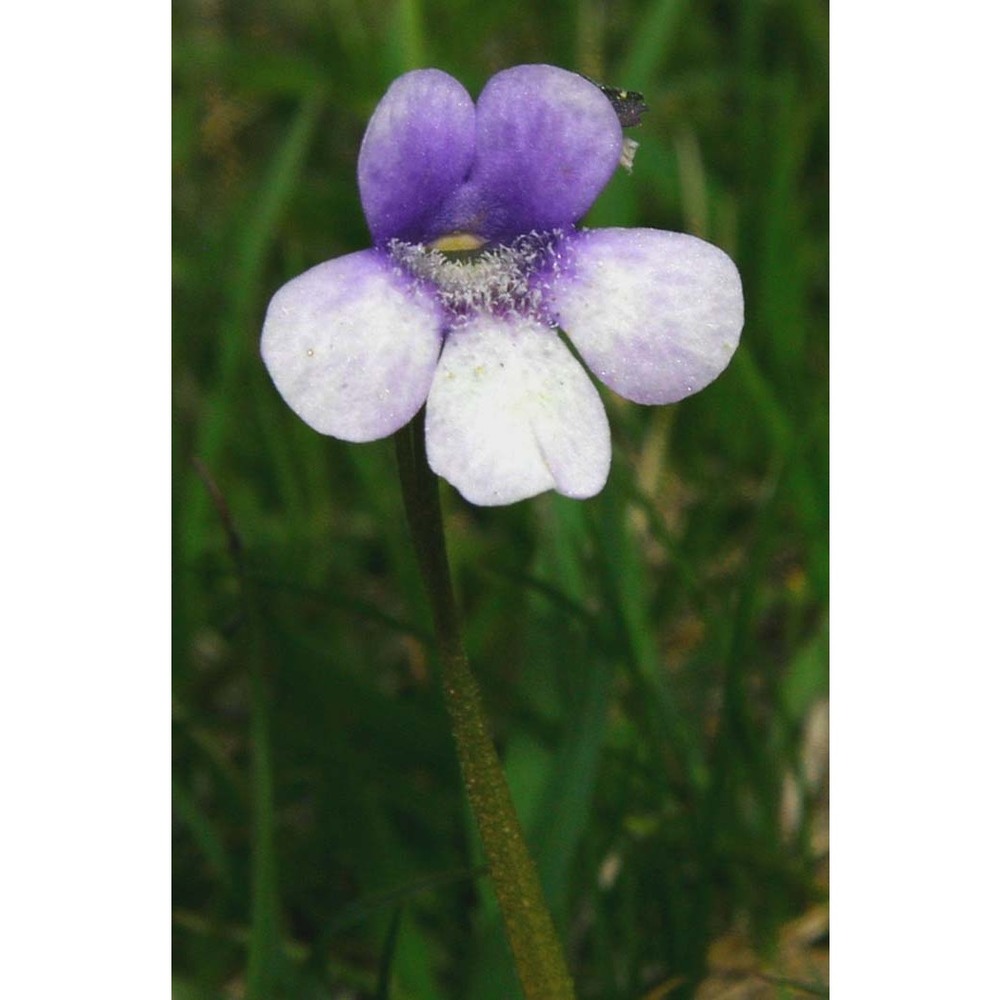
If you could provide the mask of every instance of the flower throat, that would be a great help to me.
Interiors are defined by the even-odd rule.
[[[449,313],[453,323],[486,313],[501,316],[515,313],[532,315],[540,319],[544,288],[559,270],[561,258],[556,249],[562,233],[556,230],[542,233],[534,231],[516,238],[508,244],[487,244],[481,237],[467,233],[450,234],[429,244],[412,244],[396,239],[389,241],[387,250],[400,271],[422,283],[432,286],[436,297]]]

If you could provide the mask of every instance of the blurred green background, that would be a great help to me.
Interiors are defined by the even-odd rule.
[[[733,364],[708,390],[672,408],[640,408],[603,391],[615,439],[611,482],[597,499],[577,503],[550,494],[503,509],[473,509],[445,485],[442,495],[470,656],[582,998],[825,996],[827,589],[827,244],[828,10],[824,3],[795,0],[521,3],[177,0],[174,7],[175,630],[174,635],[174,997],[510,999],[520,996],[470,825],[428,638],[429,617],[402,516],[391,441],[354,446],[314,434],[278,398],[258,358],[258,332],[270,293],[310,265],[369,245],[354,174],[366,119],[393,78],[419,65],[452,72],[475,95],[494,71],[523,62],[550,62],[647,95],[634,173],[618,173],[586,219],[588,225],[641,225],[695,233],[729,251],[743,273],[747,320]]]

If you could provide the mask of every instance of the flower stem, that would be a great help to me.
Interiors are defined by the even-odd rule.
[[[429,596],[442,669],[443,688],[454,735],[464,784],[477,824],[505,928],[526,1000],[573,1000],[575,994],[552,919],[545,902],[537,872],[526,844],[497,753],[491,737],[478,686],[465,653],[449,572],[437,479],[428,466],[424,441],[423,411],[394,437],[405,508],[423,580]]]

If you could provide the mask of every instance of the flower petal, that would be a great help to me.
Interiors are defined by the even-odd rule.
[[[428,398],[426,425],[427,451],[431,468],[457,488],[468,501],[481,505],[505,505],[552,488],[569,497],[587,498],[600,491],[608,476],[611,450],[608,423],[600,397],[584,370],[552,329],[525,319],[502,320],[483,316],[449,333]]]
[[[467,185],[457,192],[443,215],[448,228],[468,227],[493,241],[508,239],[529,232],[570,226],[584,215],[614,172],[622,150],[622,129],[612,105],[596,86],[577,74],[547,65],[522,65],[497,73],[487,83],[476,104],[476,159]]]
[[[673,403],[705,387],[725,369],[738,343],[743,324],[742,284],[736,267],[724,251],[693,236],[648,229],[598,229],[575,234],[561,243],[562,269],[549,290],[550,310],[594,373],[614,391],[635,402],[651,404]]]
[[[368,441],[387,436],[409,422],[426,399],[439,354],[442,328],[439,307],[426,293],[394,271],[390,261],[376,250],[365,250],[320,264],[282,286],[271,300],[264,323],[261,350],[266,367],[284,400],[305,422],[319,432],[350,441]]]
[[[438,69],[424,69],[408,73],[395,80],[379,103],[368,124],[359,155],[358,176],[363,209],[376,244],[395,237],[416,243],[426,238],[424,221],[464,179],[471,168],[475,147],[475,112],[472,100],[460,82]]]

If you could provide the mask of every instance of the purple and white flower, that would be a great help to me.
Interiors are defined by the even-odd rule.
[[[608,477],[611,449],[608,421],[598,391],[563,336],[599,380],[626,399],[645,404],[673,403],[706,386],[726,367],[738,343],[743,321],[742,285],[734,264],[721,250],[695,237],[650,229],[578,229],[577,224],[609,180],[623,152],[623,134],[615,110],[598,87],[577,74],[546,65],[522,65],[500,72],[489,80],[476,103],[456,80],[437,69],[416,70],[397,79],[377,106],[362,142],[358,170],[361,200],[375,246],[318,265],[281,287],[269,305],[262,336],[262,355],[275,385],[292,409],[315,430],[352,442],[376,440],[401,429],[426,403],[426,446],[430,466],[474,504],[505,505],[550,489],[581,499],[599,493]]]

